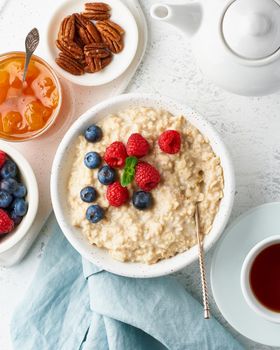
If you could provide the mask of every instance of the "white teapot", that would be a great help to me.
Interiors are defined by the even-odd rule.
[[[201,69],[210,79],[228,91],[243,95],[264,95],[272,93],[280,88],[280,0],[186,0],[169,4],[158,3],[152,6],[150,13],[153,18],[169,23],[180,29],[191,42],[194,54]]]

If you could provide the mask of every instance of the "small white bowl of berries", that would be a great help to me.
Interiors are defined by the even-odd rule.
[[[21,241],[28,232],[34,221],[37,213],[39,201],[38,185],[33,171],[27,160],[14,148],[5,142],[0,141],[0,258]]]

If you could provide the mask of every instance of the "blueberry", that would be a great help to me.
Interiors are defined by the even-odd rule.
[[[18,169],[16,163],[11,160],[7,160],[1,170],[1,174],[2,178],[6,179],[9,178],[15,178],[18,172]]]
[[[132,198],[133,204],[137,209],[142,210],[146,209],[150,207],[152,203],[152,197],[150,193],[148,192],[142,191],[138,191],[133,193],[133,197]]]
[[[15,225],[19,225],[22,220],[22,217],[17,215],[16,216],[15,210],[12,210],[10,213],[10,217],[13,221]]]
[[[94,201],[96,198],[96,191],[93,187],[89,186],[83,188],[80,193],[81,200],[87,203],[89,203],[94,202]]]
[[[115,181],[116,177],[116,173],[114,169],[107,165],[105,165],[101,167],[98,172],[98,180],[104,185],[109,185],[113,183]]]
[[[101,128],[96,125],[90,125],[86,130],[84,134],[85,139],[89,142],[93,142],[92,143],[99,141],[102,137],[102,132]]]
[[[18,183],[15,179],[11,178],[7,178],[7,179],[2,180],[0,184],[0,189],[5,191],[11,194],[13,194],[18,188]]]
[[[24,184],[20,183],[18,183],[17,189],[13,192],[14,197],[19,198],[24,198],[26,196],[27,192],[26,186]]]
[[[86,214],[87,221],[88,220],[92,223],[96,223],[103,219],[104,217],[104,210],[98,205],[92,205],[87,209]]]
[[[88,152],[85,156],[84,160],[84,164],[90,169],[98,168],[99,167],[101,163],[101,159],[100,155],[96,152]]]
[[[0,208],[5,208],[9,207],[9,206],[12,202],[13,198],[11,194],[10,195],[7,191],[1,190],[0,191]]]
[[[24,217],[27,212],[28,206],[28,205],[25,201],[25,200],[20,198],[16,198],[13,202],[12,205],[12,209],[17,217],[18,216]]]

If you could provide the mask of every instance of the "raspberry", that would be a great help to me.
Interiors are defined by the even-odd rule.
[[[159,137],[158,142],[160,149],[164,152],[170,154],[174,154],[179,152],[181,147],[181,137],[180,133],[175,130],[166,130],[166,131],[162,133]]]
[[[137,184],[142,190],[146,191],[150,191],[157,186],[160,181],[160,174],[157,169],[150,164],[142,161],[138,163],[136,167],[135,180]]]
[[[4,164],[7,158],[6,153],[1,150],[0,151],[0,167],[1,169]]]
[[[5,234],[6,234],[12,231],[14,227],[14,223],[12,219],[11,219],[7,213],[7,212],[2,209],[0,209],[0,235]]]
[[[106,196],[108,201],[111,206],[118,207],[125,203],[129,198],[129,193],[127,188],[126,187],[122,187],[120,183],[118,182],[114,182],[114,183],[108,186]]]
[[[127,150],[127,154],[130,156],[134,156],[140,158],[146,155],[149,151],[149,145],[147,141],[142,135],[138,133],[134,133],[129,137],[126,148]]]
[[[114,142],[106,148],[105,154],[104,157],[105,162],[110,166],[114,168],[122,168],[124,167],[127,154],[125,146],[122,142],[117,141],[115,142]]]

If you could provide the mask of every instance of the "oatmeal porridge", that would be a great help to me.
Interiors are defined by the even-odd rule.
[[[224,184],[223,173],[219,158],[214,153],[207,139],[183,116],[174,116],[167,111],[143,107],[125,110],[113,115],[109,115],[99,122],[98,126],[102,132],[102,136],[98,142],[89,142],[82,134],[77,141],[74,159],[68,185],[68,201],[73,225],[79,227],[90,243],[100,248],[107,249],[115,259],[127,262],[140,262],[152,264],[185,251],[196,244],[195,223],[194,219],[195,205],[198,201],[201,224],[201,231],[205,236],[210,231],[222,197]],[[131,181],[123,193],[124,204],[119,206],[110,205],[111,198],[115,199],[115,189],[111,189],[111,197],[108,196],[108,187],[99,181],[97,167],[90,168],[85,165],[85,155],[93,152],[101,157],[97,162],[102,162],[99,167],[105,164],[106,154],[109,145],[116,141],[122,142],[125,146],[129,138],[134,133],[140,134],[149,143],[149,152],[139,160],[136,166],[136,180]],[[137,169],[148,162],[155,171],[151,176],[155,176],[158,183],[152,190],[144,191],[145,197],[141,197],[140,204],[149,204],[148,209],[140,210],[134,204],[135,192],[139,190],[139,180],[137,184]],[[164,152],[160,146],[159,137],[168,130],[175,130],[180,136],[180,150],[173,154]],[[100,215],[101,220],[96,223],[91,222],[88,217],[88,209],[91,204],[99,204],[92,207],[102,208]],[[89,187],[93,189],[92,203],[85,202],[81,197],[81,189]],[[122,166],[115,168],[116,181],[119,182],[124,171]],[[123,188],[118,182],[118,188]],[[145,202],[148,195],[150,200]],[[156,176],[158,171],[160,178]]]

